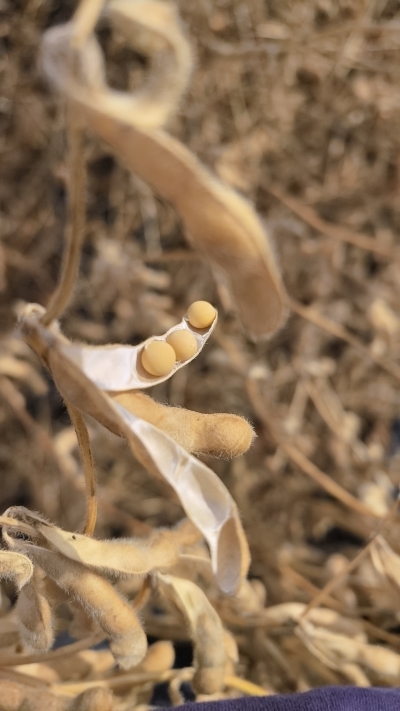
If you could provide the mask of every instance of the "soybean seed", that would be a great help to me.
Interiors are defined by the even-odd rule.
[[[185,361],[193,357],[197,351],[197,341],[193,334],[186,330],[180,329],[169,334],[166,340],[169,345],[174,349],[177,360],[181,361]]]
[[[203,301],[197,301],[192,303],[188,310],[187,315],[190,324],[195,328],[206,328],[212,324],[215,319],[216,314],[216,310],[209,302]]]
[[[175,352],[171,345],[163,341],[154,340],[143,349],[141,356],[141,361],[144,369],[151,375],[161,377],[170,373],[175,365],[176,359]]]

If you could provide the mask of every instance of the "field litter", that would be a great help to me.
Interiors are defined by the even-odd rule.
[[[0,380],[3,548],[0,552],[0,686],[3,708],[146,709],[166,698],[171,702],[306,690],[326,684],[399,686],[399,528],[397,506],[400,455],[399,414],[400,371],[398,158],[399,10],[397,3],[236,1],[163,3],[115,0],[97,26],[97,45],[91,33],[102,3],[83,2],[72,27],[73,3],[30,0],[16,7],[7,0],[0,6],[1,63],[4,91],[0,102],[2,234]],[[191,362],[153,384],[148,396],[134,389],[147,376],[139,371],[117,393],[113,365],[103,368],[100,381],[81,361],[92,350],[109,358],[110,344],[140,354],[143,344],[182,326],[191,302],[209,300],[218,310],[218,320]],[[65,234],[68,248],[59,284]],[[82,246],[79,279],[71,295]]]

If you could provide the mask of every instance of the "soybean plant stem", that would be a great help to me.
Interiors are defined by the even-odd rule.
[[[85,217],[86,167],[84,155],[83,136],[83,130],[79,122],[72,112],[74,108],[72,105],[67,105],[67,126],[69,150],[68,155],[68,219],[66,231],[66,238],[67,242],[63,257],[60,280],[55,292],[52,297],[45,313],[41,319],[43,325],[48,326],[52,321],[60,316],[67,306],[70,300],[79,269],[81,249],[85,231]]]
[[[84,472],[86,487],[86,515],[83,533],[91,536],[96,526],[97,512],[96,480],[88,430],[82,413],[69,402],[66,401],[68,412],[72,423],[75,429],[79,446]]]

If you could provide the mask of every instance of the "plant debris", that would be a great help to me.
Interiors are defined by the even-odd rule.
[[[0,349],[1,494],[0,607],[1,708],[125,711],[158,705],[157,689],[163,684],[172,706],[182,703],[188,690],[196,700],[305,690],[326,684],[399,686],[399,522],[400,266],[398,190],[398,11],[396,3],[243,1],[84,0],[80,3],[30,0],[21,8],[6,0],[0,5],[0,61],[4,91],[0,100],[1,160]],[[148,345],[161,342],[176,354],[161,371],[143,356]],[[198,301],[211,305],[204,322],[194,315]]]

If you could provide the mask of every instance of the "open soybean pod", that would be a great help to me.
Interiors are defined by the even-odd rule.
[[[101,389],[107,390],[110,397],[135,416],[155,426],[173,439],[190,453],[214,456],[228,459],[242,454],[248,450],[254,438],[254,430],[243,417],[228,413],[200,413],[181,408],[175,408],[158,403],[138,390],[162,382],[172,375],[176,370],[189,362],[198,354],[215,327],[217,312],[208,302],[196,302],[189,307],[187,316],[181,324],[172,328],[162,337],[155,339],[149,339],[137,347],[125,346],[96,347],[72,344],[60,334],[60,346],[96,384]],[[187,334],[196,343],[196,354],[181,360],[166,376],[155,378],[144,372],[140,362],[140,356],[147,344],[171,342],[171,337]],[[192,307],[207,306],[209,322],[211,309],[211,322],[203,329],[196,329],[191,325],[191,320],[199,321],[198,309],[193,316]],[[32,316],[39,317],[45,312],[42,306],[32,304],[27,306],[22,321]],[[40,343],[31,343],[32,348],[45,360],[45,354],[40,349]],[[56,325],[51,324],[51,328],[54,333]],[[178,349],[176,342],[172,341],[173,346]],[[200,317],[204,319],[204,314],[200,312]],[[111,428],[114,433],[120,433]]]
[[[189,625],[191,638],[194,644],[194,658],[195,674],[193,678],[193,685],[198,693],[211,694],[222,690],[227,656],[226,658],[224,632],[220,618],[201,589],[191,581],[173,576],[157,574],[158,585],[161,591],[183,614]]]
[[[250,559],[248,546],[236,505],[226,487],[212,470],[192,456],[162,431],[132,414],[99,389],[65,353],[62,341],[59,337],[41,326],[36,319],[27,318],[21,324],[23,333],[36,352],[40,353],[42,358],[46,362],[58,388],[67,401],[83,412],[88,414],[113,432],[126,438],[134,454],[149,472],[167,481],[175,491],[186,514],[206,539],[210,548],[213,570],[220,588],[227,593],[235,592],[241,581],[247,575]]]
[[[243,324],[254,338],[270,336],[283,323],[286,312],[286,296],[273,252],[263,225],[250,204],[233,190],[224,186],[203,167],[192,153],[162,129],[179,92],[158,94],[161,75],[167,86],[174,85],[174,77],[186,75],[185,65],[188,61],[187,43],[175,15],[160,14],[157,31],[145,12],[146,2],[125,2],[117,0],[108,4],[109,13],[132,46],[153,57],[153,69],[146,88],[133,97],[113,91],[106,83],[101,50],[93,34],[79,54],[80,73],[73,75],[72,48],[73,24],[53,28],[45,33],[42,46],[42,62],[45,73],[56,88],[76,104],[90,129],[104,140],[119,159],[158,193],[173,204],[182,219],[191,242],[226,280],[236,302]],[[167,50],[167,57],[160,76],[160,63],[154,58],[159,52],[163,58]],[[165,3],[151,2],[152,11]],[[178,85],[182,91],[186,82],[182,78]]]
[[[163,382],[172,376],[177,370],[191,362],[201,351],[215,327],[217,320],[217,311],[214,320],[207,328],[199,329],[193,328],[187,318],[182,319],[181,323],[168,330],[164,335],[151,338],[136,346],[115,345],[103,346],[94,346],[75,344],[66,344],[62,346],[63,350],[100,389],[117,393],[123,391],[148,388]],[[184,360],[176,359],[175,363],[166,375],[158,376],[152,376],[143,366],[141,356],[148,345],[155,343],[167,343],[170,336],[184,331],[195,339],[196,349],[195,354]]]

